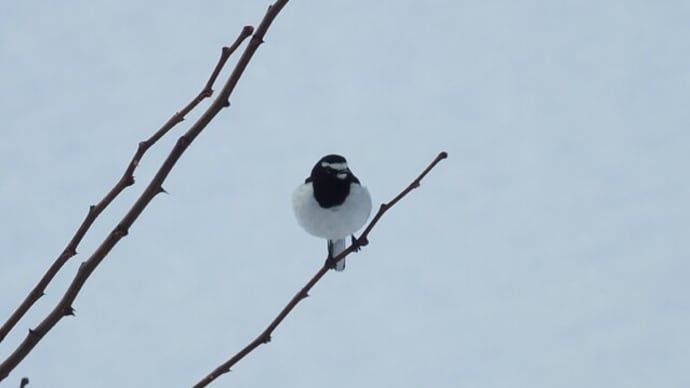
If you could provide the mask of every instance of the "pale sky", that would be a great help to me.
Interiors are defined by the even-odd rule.
[[[385,216],[370,236],[370,245],[349,259],[344,273],[329,273],[274,333],[273,340],[244,359],[211,387],[592,387],[690,387],[690,306],[688,302],[690,266],[690,182],[687,171],[690,161],[690,4],[682,1],[547,1],[307,2],[292,0],[279,15],[225,109],[188,150],[164,184],[170,194],[157,197],[91,277],[74,304],[77,316],[63,319],[1,385],[16,387],[23,376],[31,378],[30,387],[189,387],[254,338],[323,263],[326,243],[303,232],[292,216],[290,195],[323,154],[342,153],[377,204],[392,199],[442,150],[450,154],[413,193]],[[0,157],[0,320],[4,321],[66,245],[91,204],[99,200],[119,178],[136,147],[201,89],[221,52],[246,24],[258,25],[269,2],[260,1],[67,1],[52,5],[32,0],[4,4],[0,13],[0,111],[3,127]],[[59,299],[79,267],[123,215],[200,109],[147,154],[136,174],[137,181],[101,216],[72,259],[34,308],[0,346],[3,360]]]

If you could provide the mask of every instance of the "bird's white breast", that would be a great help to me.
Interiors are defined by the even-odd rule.
[[[292,202],[294,212],[299,223],[308,233],[320,237],[333,240],[347,237],[362,227],[369,217],[372,206],[371,199],[367,189],[359,184],[352,183],[350,187],[350,193],[343,204],[330,208],[322,208],[314,198],[312,182],[309,182],[299,186],[293,195]]]

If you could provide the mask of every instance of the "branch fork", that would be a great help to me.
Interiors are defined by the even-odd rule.
[[[188,146],[222,108],[229,105],[229,97],[244,70],[259,46],[249,44],[223,87],[221,92],[198,121],[183,135],[179,138],[169,155],[147,187],[123,218],[105,238],[88,259],[81,264],[73,280],[61,299],[54,308],[35,328],[31,329],[25,338],[6,359],[0,362],[0,381],[7,377],[12,370],[21,362],[43,337],[64,317],[73,314],[72,303],[91,274],[115,245],[128,234],[128,230],[155,195],[165,192],[162,183]],[[71,258],[77,254],[77,249],[82,240],[100,214],[128,187],[135,183],[134,172],[139,165],[145,153],[174,127],[185,119],[186,115],[195,108],[205,99],[213,96],[213,86],[229,58],[254,31],[253,26],[245,26],[231,46],[222,48],[220,58],[203,88],[183,109],[172,115],[163,125],[147,139],[139,142],[136,150],[121,177],[106,195],[97,203],[89,206],[87,214],[70,241],[39,281],[5,322],[0,327],[0,343],[4,340],[9,333],[43,295],[48,285]],[[259,32],[253,36],[252,40],[262,38],[271,22],[287,0],[278,0],[282,5],[265,17]]]

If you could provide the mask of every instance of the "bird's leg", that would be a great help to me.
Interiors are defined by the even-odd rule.
[[[334,244],[332,240],[327,240],[327,248],[328,256],[329,258],[333,258],[333,254]]]
[[[325,262],[325,266],[329,267],[329,269],[334,269],[336,264],[334,260],[333,259],[333,243],[331,240],[327,240],[327,244],[328,256]]]

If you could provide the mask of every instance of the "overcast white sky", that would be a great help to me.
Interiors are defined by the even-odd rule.
[[[442,149],[451,154],[418,189],[391,211],[371,234],[371,245],[350,259],[345,273],[329,273],[275,332],[273,342],[257,350],[211,386],[350,387],[690,387],[690,302],[690,205],[690,130],[690,4],[686,1],[385,1],[311,2],[292,0],[280,14],[232,97],[232,107],[222,112],[189,149],[164,185],[171,195],[157,197],[126,236],[96,271],[75,302],[76,317],[63,319],[1,386],[17,386],[22,375],[31,377],[31,387],[189,387],[256,336],[323,262],[325,244],[297,227],[290,209],[290,195],[322,154],[342,153],[378,203],[391,199]],[[65,1],[55,4],[29,0],[4,3],[0,12],[0,221],[0,321],[6,318],[62,250],[87,211],[118,179],[136,146],[201,89],[220,52],[246,24],[259,24],[268,1]],[[139,182],[106,211],[46,295],[0,346],[3,359],[57,301],[79,266],[130,206],[183,129],[184,124],[147,155],[136,175]]]

